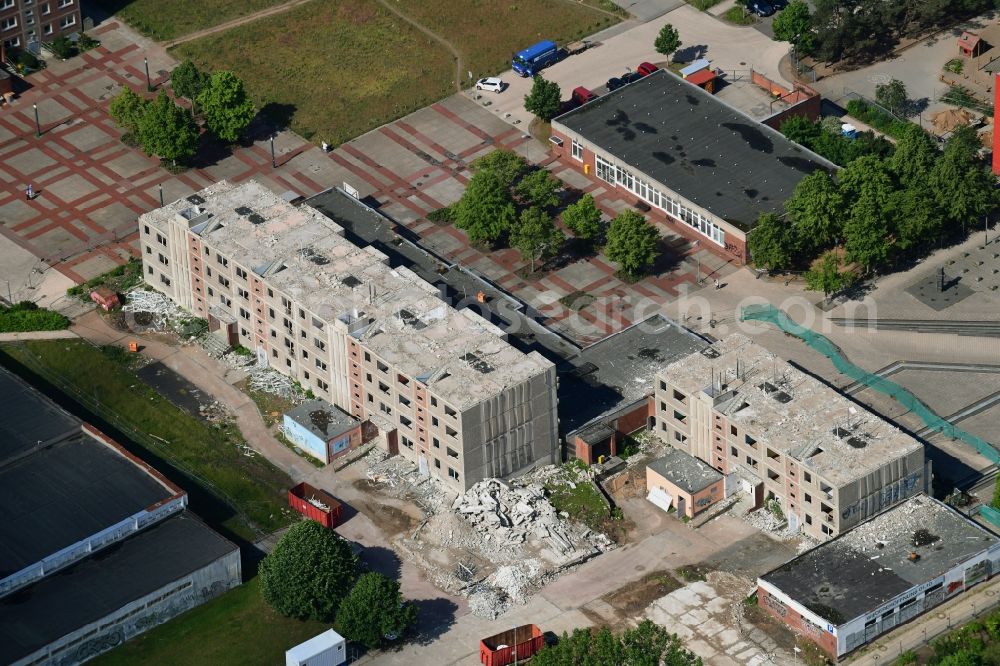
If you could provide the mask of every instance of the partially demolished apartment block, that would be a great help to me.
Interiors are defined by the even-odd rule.
[[[174,202],[138,218],[145,281],[190,312],[208,320],[210,329],[231,345],[241,345],[256,352],[259,361],[285,373],[322,398],[379,427],[389,453],[400,453],[460,492],[486,477],[506,477],[533,464],[557,461],[556,375],[554,365],[537,353],[524,354],[507,343],[505,332],[468,309],[456,310],[439,298],[436,288],[405,267],[391,268],[388,257],[373,246],[359,247],[345,238],[341,227],[309,205],[294,206],[253,180],[236,186],[224,180],[192,196]]]
[[[760,502],[776,499],[793,529],[800,526],[807,535],[822,539],[833,537],[872,516],[931,487],[930,465],[920,442],[831,387],[781,359],[741,334],[733,334],[694,354],[671,364],[658,373],[655,389],[656,431],[661,438],[727,475],[727,491],[739,483]]]

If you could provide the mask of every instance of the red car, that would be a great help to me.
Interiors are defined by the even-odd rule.
[[[658,67],[648,62],[641,62],[638,66],[636,71],[642,76],[646,76],[658,70]]]

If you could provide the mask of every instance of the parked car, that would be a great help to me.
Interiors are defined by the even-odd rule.
[[[658,67],[648,62],[641,62],[638,66],[636,71],[642,76],[646,76],[658,70]]]
[[[500,78],[494,77],[481,78],[476,83],[476,90],[485,90],[499,93],[503,91],[505,87],[504,83]]]
[[[774,14],[775,10],[771,4],[765,0],[756,0],[750,4],[750,11],[755,14],[761,17],[765,17]]]
[[[571,96],[572,100],[581,106],[597,98],[596,95],[588,89],[582,86],[579,86],[574,89]]]
[[[630,84],[643,78],[643,75],[637,72],[628,72],[619,77],[624,85]]]
[[[606,84],[608,92],[611,92],[620,88],[624,85],[621,79],[617,77],[613,77],[608,80]]]

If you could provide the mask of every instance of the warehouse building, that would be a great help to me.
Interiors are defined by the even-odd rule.
[[[659,371],[654,396],[657,435],[678,449],[696,457],[727,476],[727,496],[738,484],[759,502],[776,499],[792,527],[822,540],[833,537],[874,515],[931,487],[930,461],[925,462],[923,445],[911,436],[824,383],[739,334],[733,334]]]
[[[241,583],[240,550],[186,511],[187,495],[161,475],[88,424],[83,424],[8,372],[0,368],[0,396],[8,409],[0,431],[0,598],[0,662],[7,664],[80,663]]]
[[[483,478],[508,476],[534,464],[554,462],[558,456],[555,365],[536,352],[523,354],[508,343],[505,332],[470,309],[456,310],[441,299],[433,286],[405,267],[392,268],[387,255],[372,246],[360,247],[346,238],[343,227],[308,205],[293,206],[253,180],[236,186],[224,181],[140,217],[139,226],[145,281],[187,310],[208,320],[210,328],[232,345],[239,344],[255,351],[259,362],[266,363],[362,421],[369,421],[380,430],[386,451],[403,455],[460,492]],[[377,214],[344,193],[338,202],[325,198],[324,206],[365,225],[381,221]]]
[[[819,545],[758,579],[758,600],[761,607],[795,631],[815,642],[830,656],[838,659],[895,627],[914,618],[1000,572],[1000,538],[940,502],[921,494],[908,500],[858,526],[835,539]]]
[[[761,213],[783,213],[783,205],[803,177],[817,170],[835,171],[836,165],[785,138],[777,131],[750,118],[704,90],[664,70],[660,70],[552,120],[552,140],[561,159],[603,185],[628,194],[654,219],[663,222],[672,230],[737,263],[747,263],[746,238]]]

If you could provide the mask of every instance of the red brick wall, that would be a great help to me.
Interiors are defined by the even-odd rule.
[[[818,95],[803,100],[766,119],[762,123],[772,128],[780,131],[780,125],[788,118],[794,116],[803,116],[815,121],[821,114],[821,99]]]
[[[757,593],[758,603],[760,607],[787,626],[796,633],[816,643],[823,651],[836,660],[837,656],[837,643],[836,636],[816,626],[801,616],[797,611],[783,603],[780,599],[773,597],[764,589],[759,587]]]

